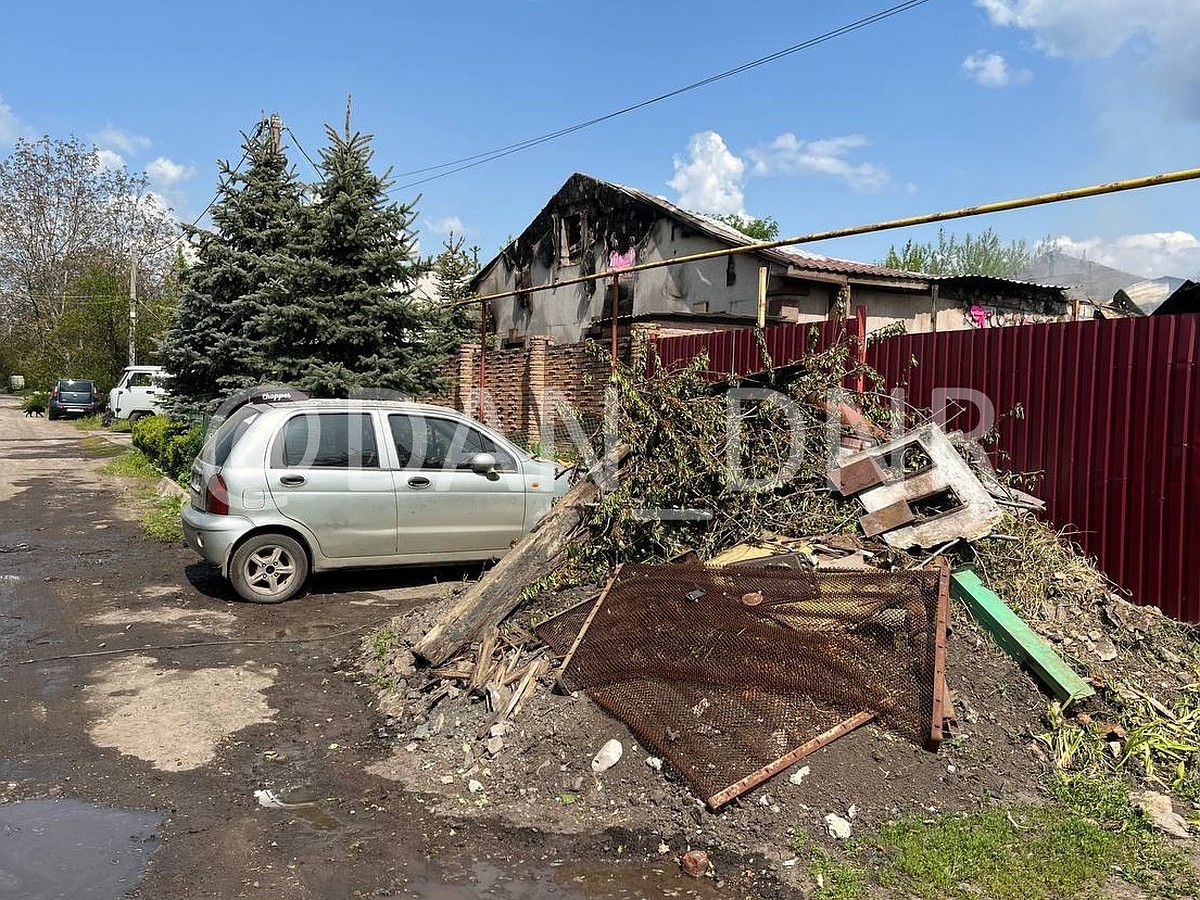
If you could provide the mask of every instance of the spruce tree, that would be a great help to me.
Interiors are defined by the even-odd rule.
[[[480,312],[478,305],[461,303],[472,295],[469,289],[470,281],[479,270],[478,247],[466,248],[464,239],[451,233],[443,243],[443,250],[433,259],[432,268],[437,295],[430,311],[429,341],[434,351],[444,358],[452,356],[462,344],[478,335]]]
[[[273,131],[263,121],[252,135],[243,135],[244,160],[237,168],[221,160],[218,194],[211,208],[212,230],[189,226],[187,231],[197,258],[182,276],[178,315],[164,341],[160,352],[165,366],[173,374],[172,393],[176,413],[207,412],[230,394],[262,381],[267,367],[251,326],[265,317],[268,304],[279,287],[271,281],[292,267],[288,264],[296,252],[298,220],[302,188]]]
[[[348,119],[344,135],[327,126],[328,146],[322,150],[314,202],[301,210],[301,259],[283,258],[269,294],[271,303],[254,327],[268,374],[275,380],[300,387],[322,396],[342,396],[382,388],[413,395],[423,392],[442,358],[429,338],[432,323],[429,308],[413,298],[416,283],[425,266],[417,254],[412,224],[417,214],[411,204],[398,203],[388,198],[389,174],[376,175],[371,169],[371,136],[350,132]]]

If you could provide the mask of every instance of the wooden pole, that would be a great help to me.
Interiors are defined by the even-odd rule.
[[[617,323],[619,311],[619,275],[613,275],[611,285],[611,339],[610,358],[612,372],[616,370],[618,358],[618,338]]]
[[[767,312],[767,290],[769,267],[765,265],[760,265],[758,271],[758,291],[757,324],[760,329],[765,327]]]

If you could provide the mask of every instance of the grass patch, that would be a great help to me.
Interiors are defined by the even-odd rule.
[[[132,423],[127,419],[115,419],[108,425],[108,431],[116,433],[132,433]]]
[[[370,642],[371,654],[376,661],[381,662],[385,660],[397,643],[398,637],[394,624],[390,623],[378,629],[371,635]]]
[[[92,431],[103,430],[102,416],[98,414],[76,418],[70,420],[71,424],[77,429],[83,431]]]
[[[807,862],[816,900],[859,900],[876,895],[876,884],[900,895],[933,900],[950,897],[978,900],[1063,900],[1094,896],[1111,879],[1120,878],[1155,898],[1196,897],[1200,888],[1200,881],[1187,853],[1160,835],[1130,803],[1127,785],[1122,779],[1059,775],[1049,784],[1050,802],[995,808],[964,815],[932,817],[910,815],[884,824],[876,834],[864,834],[830,852],[802,834],[793,838],[789,847]]]
[[[139,518],[143,530],[148,537],[166,543],[180,544],[184,539],[180,515],[184,498],[177,494],[158,494],[144,505]]]
[[[883,825],[877,843],[889,859],[879,875],[882,883],[897,886],[916,896],[933,900],[945,897],[971,895],[988,900],[1048,900],[1078,896],[1087,888],[1105,881],[1112,865],[1122,858],[1122,838],[1071,812],[1052,806],[1034,806],[1021,808],[988,810],[964,816],[927,819],[908,817]]]
[[[132,449],[122,453],[101,468],[102,473],[135,481],[133,493],[136,499],[139,523],[147,537],[165,543],[175,544],[182,542],[184,538],[180,516],[182,505],[186,498],[174,493],[162,493],[156,487],[163,476],[140,450]]]
[[[161,476],[141,451],[135,449],[126,451],[102,467],[101,471],[106,474],[129,478],[158,480]]]

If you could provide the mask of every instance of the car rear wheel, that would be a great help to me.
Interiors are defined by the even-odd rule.
[[[235,552],[230,565],[230,581],[238,595],[248,601],[262,603],[277,603],[290,599],[299,593],[307,580],[309,565],[305,550],[298,541],[285,535],[268,533],[253,536],[243,543]]]

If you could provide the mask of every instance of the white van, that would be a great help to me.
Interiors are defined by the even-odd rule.
[[[128,419],[132,423],[145,416],[162,413],[161,401],[166,393],[165,382],[169,377],[161,366],[131,366],[124,369],[122,377],[116,386],[110,391],[107,414],[107,419]]]

